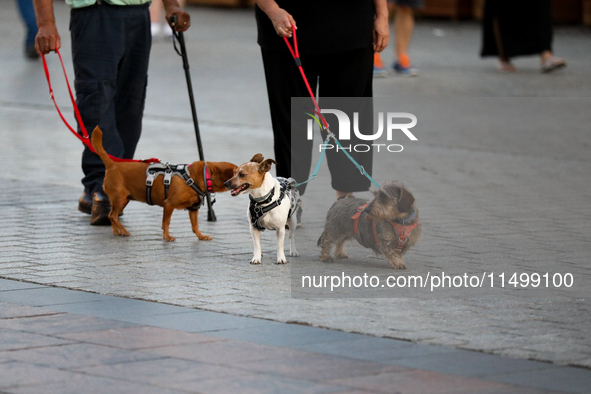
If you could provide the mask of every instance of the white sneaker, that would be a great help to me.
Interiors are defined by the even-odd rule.
[[[151,34],[153,38],[155,38],[159,37],[162,33],[162,26],[161,24],[156,22],[152,22],[151,25]]]

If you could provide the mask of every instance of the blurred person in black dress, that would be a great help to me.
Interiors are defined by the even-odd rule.
[[[483,42],[481,56],[495,56],[499,58],[499,70],[506,72],[516,72],[515,66],[511,63],[511,59],[518,56],[535,55],[540,55],[542,72],[551,72],[567,65],[563,58],[554,57],[552,47],[553,32],[552,27],[552,21],[551,0],[486,0],[483,21]]]

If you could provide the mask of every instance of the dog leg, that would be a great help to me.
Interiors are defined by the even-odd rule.
[[[290,247],[290,254],[288,254],[292,257],[298,257],[300,256],[296,249],[295,240],[295,232],[297,225],[297,219],[295,215],[293,215],[290,219],[289,231]]]
[[[175,238],[169,234],[169,227],[171,219],[172,214],[174,210],[174,209],[171,205],[166,202],[165,201],[163,208],[163,220],[162,225],[163,235],[163,239],[168,242],[171,242],[175,241]]]
[[[284,225],[280,225],[276,231],[277,239],[277,259],[276,264],[286,264],[287,262],[285,255],[284,248],[285,231],[285,227]]]
[[[321,251],[319,257],[321,261],[326,262],[332,262],[333,260],[331,256],[332,240],[331,241],[325,231],[321,237],[320,243],[321,247]]]
[[[335,249],[335,253],[334,251],[335,258],[340,259],[345,259],[349,257],[344,251],[343,249],[344,247],[345,240],[339,240],[336,244]]]
[[[199,211],[197,210],[189,210],[189,215],[191,222],[193,232],[195,233],[199,240],[210,240],[213,238],[211,237],[203,234],[199,231],[198,222],[198,215]]]
[[[121,213],[128,203],[127,199],[118,196],[109,200],[111,200],[111,210],[108,216],[111,222],[113,234],[116,236],[129,236],[130,234],[119,221],[119,217]]]
[[[406,269],[406,267],[401,253],[392,250],[388,248],[380,248],[381,253],[383,254],[393,269],[402,270]]]
[[[324,261],[326,263],[333,261],[332,257],[330,257],[330,251],[332,248],[332,243],[328,241],[326,236],[322,236],[322,240],[320,242],[320,261]]]
[[[250,226],[249,225],[254,247],[253,256],[252,261],[251,259],[250,264],[256,265],[261,264],[262,259],[261,246],[260,240],[261,232],[253,227],[254,226]]]

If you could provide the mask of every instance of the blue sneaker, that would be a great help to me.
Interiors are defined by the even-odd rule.
[[[405,76],[418,76],[418,70],[414,68],[410,67],[405,67],[400,64],[401,63],[395,62],[392,66],[396,73]]]
[[[373,76],[376,77],[381,78],[385,78],[387,75],[387,70],[383,67],[378,67],[374,66],[373,69]]]
[[[374,77],[382,77],[382,78],[387,76],[387,70],[384,68],[383,63],[381,57],[379,53],[374,53],[374,57],[373,74]]]

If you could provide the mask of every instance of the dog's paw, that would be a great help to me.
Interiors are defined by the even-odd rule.
[[[163,239],[167,242],[173,242],[177,239],[175,237],[168,235],[169,236],[164,236]]]
[[[123,229],[124,230],[118,229],[113,229],[113,234],[116,236],[130,236],[130,234],[127,230]]]
[[[207,241],[212,240],[212,237],[211,236],[203,235],[198,236],[200,235],[197,236],[199,240],[203,241]]]
[[[320,261],[325,262],[332,262],[333,260],[330,255],[321,255],[319,256],[320,260]]]
[[[335,253],[335,258],[338,259],[347,259],[349,256],[344,252],[340,253]]]
[[[393,269],[400,270],[405,270],[406,268],[405,264],[403,263],[394,262],[390,262],[390,264]]]
[[[250,262],[251,265],[259,265],[261,264],[261,260],[259,259],[255,259],[253,258]]]
[[[290,257],[300,257],[300,254],[296,251],[292,251],[294,252],[290,252]]]
[[[278,259],[276,263],[276,264],[280,265],[289,263],[288,262],[288,261],[284,259]]]

